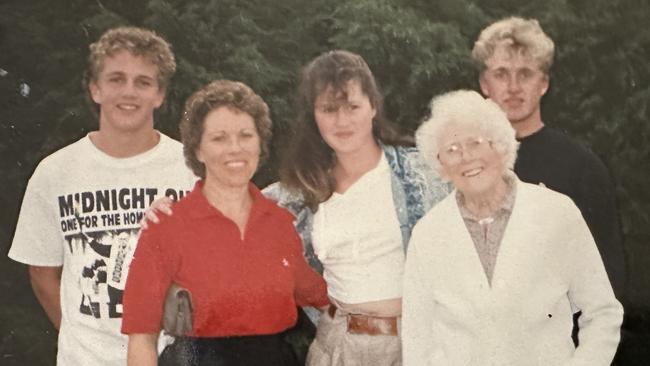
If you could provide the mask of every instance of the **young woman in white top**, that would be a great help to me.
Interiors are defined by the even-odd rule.
[[[288,140],[287,149],[280,173],[281,181],[265,189],[265,194],[275,198],[296,216],[296,226],[303,239],[305,254],[311,265],[322,272],[327,284],[331,305],[320,318],[315,339],[310,348],[307,360],[307,365],[401,365],[401,348],[399,334],[401,312],[402,282],[406,246],[413,225],[432,205],[447,194],[447,188],[420,159],[416,150],[409,146],[410,140],[399,136],[383,117],[381,94],[370,69],[361,56],[345,51],[331,51],[319,56],[304,68],[299,93],[299,113],[294,132]]]

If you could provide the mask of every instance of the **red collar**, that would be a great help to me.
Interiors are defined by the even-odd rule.
[[[192,209],[188,211],[188,216],[195,219],[205,218],[217,216],[226,218],[218,209],[211,205],[205,196],[202,191],[204,184],[204,180],[198,180],[191,192],[187,195],[185,199]],[[267,199],[255,185],[255,184],[249,181],[248,189],[253,199],[249,220],[254,217],[268,212],[275,206],[274,202]]]

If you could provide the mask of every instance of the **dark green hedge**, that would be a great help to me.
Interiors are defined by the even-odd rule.
[[[300,66],[319,53],[334,48],[346,48],[364,55],[386,93],[387,114],[406,132],[413,131],[427,112],[426,103],[436,94],[458,88],[477,88],[477,76],[468,54],[480,30],[490,22],[509,14],[537,18],[556,43],[557,55],[551,73],[551,88],[543,102],[544,122],[560,127],[593,149],[607,163],[617,184],[617,195],[625,234],[629,276],[626,327],[621,364],[640,364],[648,337],[650,298],[650,190],[645,187],[650,170],[648,113],[650,69],[650,3],[644,0],[558,0],[536,1],[494,0],[295,0],[147,1],[105,0],[87,1],[5,0],[0,6],[0,220],[0,350],[0,364],[51,364],[55,337],[32,296],[23,268],[5,259],[27,180],[41,158],[96,128],[97,123],[87,107],[81,81],[88,45],[110,26],[130,24],[153,28],[173,44],[179,67],[165,105],[157,115],[157,128],[176,137],[181,104],[192,91],[214,78],[229,78],[246,82],[265,98],[272,108],[276,136],[285,136],[293,115],[292,101]],[[255,179],[262,185],[274,180],[276,157]],[[28,84],[29,93],[20,87]],[[273,147],[280,150],[277,138]]]

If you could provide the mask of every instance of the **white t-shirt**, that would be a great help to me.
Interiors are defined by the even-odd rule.
[[[320,204],[315,216],[312,236],[315,252],[324,267],[323,275],[328,285],[328,294],[335,299],[348,304],[354,304],[402,297],[402,280],[405,258],[399,222],[396,214],[392,195],[390,169],[383,153],[378,165],[360,178],[342,194],[335,193],[326,201]]]
[[[9,257],[25,264],[39,266],[63,266],[61,285],[61,299],[62,317],[58,343],[57,364],[67,366],[126,365],[127,337],[120,333],[122,310],[122,296],[131,259],[136,246],[140,220],[146,207],[155,199],[165,195],[178,199],[191,189],[196,179],[184,162],[181,144],[160,133],[160,141],[154,148],[137,156],[121,159],[110,157],[95,147],[88,136],[51,154],[40,163],[28,183]]]

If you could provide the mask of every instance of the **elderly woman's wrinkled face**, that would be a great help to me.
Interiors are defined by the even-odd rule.
[[[451,181],[454,186],[466,196],[473,196],[490,194],[499,183],[505,171],[505,156],[499,150],[494,148],[494,144],[487,138],[483,136],[474,129],[468,127],[451,125],[441,136],[440,150],[437,155],[442,167],[442,175]]]
[[[253,117],[244,112],[224,106],[211,111],[207,115],[204,122],[204,129],[199,146],[196,151],[196,158],[206,166],[206,181],[211,181],[225,187],[240,187],[248,184],[258,167],[260,152],[260,138]]]

